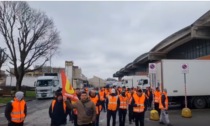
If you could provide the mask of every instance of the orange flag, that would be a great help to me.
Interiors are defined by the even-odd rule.
[[[61,71],[62,86],[62,92],[63,96],[65,96],[69,98],[73,101],[75,102],[79,99],[78,98],[71,84],[66,75],[64,70]]]

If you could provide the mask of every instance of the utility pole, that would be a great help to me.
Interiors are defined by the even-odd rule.
[[[51,49],[50,51],[50,73],[52,73],[52,69],[51,62]]]
[[[99,89],[100,87],[100,77],[99,79]]]

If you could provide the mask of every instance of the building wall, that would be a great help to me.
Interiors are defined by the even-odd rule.
[[[176,48],[168,53],[167,56],[168,59],[195,59],[205,56],[210,55],[210,40],[206,39],[194,39]]]
[[[106,82],[104,82],[106,81],[98,77],[94,76],[94,77],[88,80],[90,85],[93,85],[95,87],[104,87]],[[99,85],[99,83],[100,83],[100,84]]]

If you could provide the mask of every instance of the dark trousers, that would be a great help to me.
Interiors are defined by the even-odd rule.
[[[100,113],[96,115],[96,119],[93,126],[99,126],[99,119]]]
[[[129,122],[131,123],[133,119],[133,108],[130,104],[129,107],[129,111],[128,109],[129,113],[128,115],[129,117]]]
[[[142,113],[134,113],[135,121],[135,126],[140,126],[144,126],[144,112],[140,112]],[[139,124],[140,122],[140,125]]]
[[[102,111],[103,109],[105,113],[106,110],[105,105],[105,101],[101,101],[102,109]]]
[[[108,108],[107,99],[105,103],[106,111]]]
[[[110,121],[112,116],[113,123],[112,121],[112,126],[115,126],[116,122],[116,111],[107,110],[107,126],[110,126]]]
[[[125,126],[126,115],[127,113],[127,109],[119,109],[119,126]]]
[[[155,110],[157,110],[160,117],[160,112],[161,112],[159,108],[159,103],[157,103],[153,104],[155,105]]]
[[[78,126],[77,121],[77,114],[76,116],[73,112],[73,114],[74,126]]]
[[[9,125],[7,126],[23,126],[23,122],[21,123],[17,123],[11,122],[7,124]]]
[[[152,106],[152,99],[149,98],[147,101],[148,104],[147,104],[150,109]]]
[[[69,112],[69,121],[72,121],[73,119],[73,111],[71,109]]]

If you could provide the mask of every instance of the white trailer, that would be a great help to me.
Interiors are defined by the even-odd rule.
[[[145,88],[150,86],[149,83],[149,78],[146,76],[141,76],[137,75],[135,76],[125,76],[121,79],[123,80],[122,83],[124,85],[121,85],[129,88],[135,87],[135,89],[138,85],[141,89],[147,89]]]
[[[167,89],[168,94],[170,103],[177,103],[181,105],[184,105],[185,88],[184,79],[184,74],[182,71],[182,66],[183,64],[187,64],[189,70],[186,74],[186,88],[188,104],[188,107],[200,108],[204,108],[208,106],[210,106],[210,60],[160,60],[162,61],[156,63],[156,75],[155,79],[156,83],[151,86],[155,87],[160,86],[161,90],[163,89]]]

